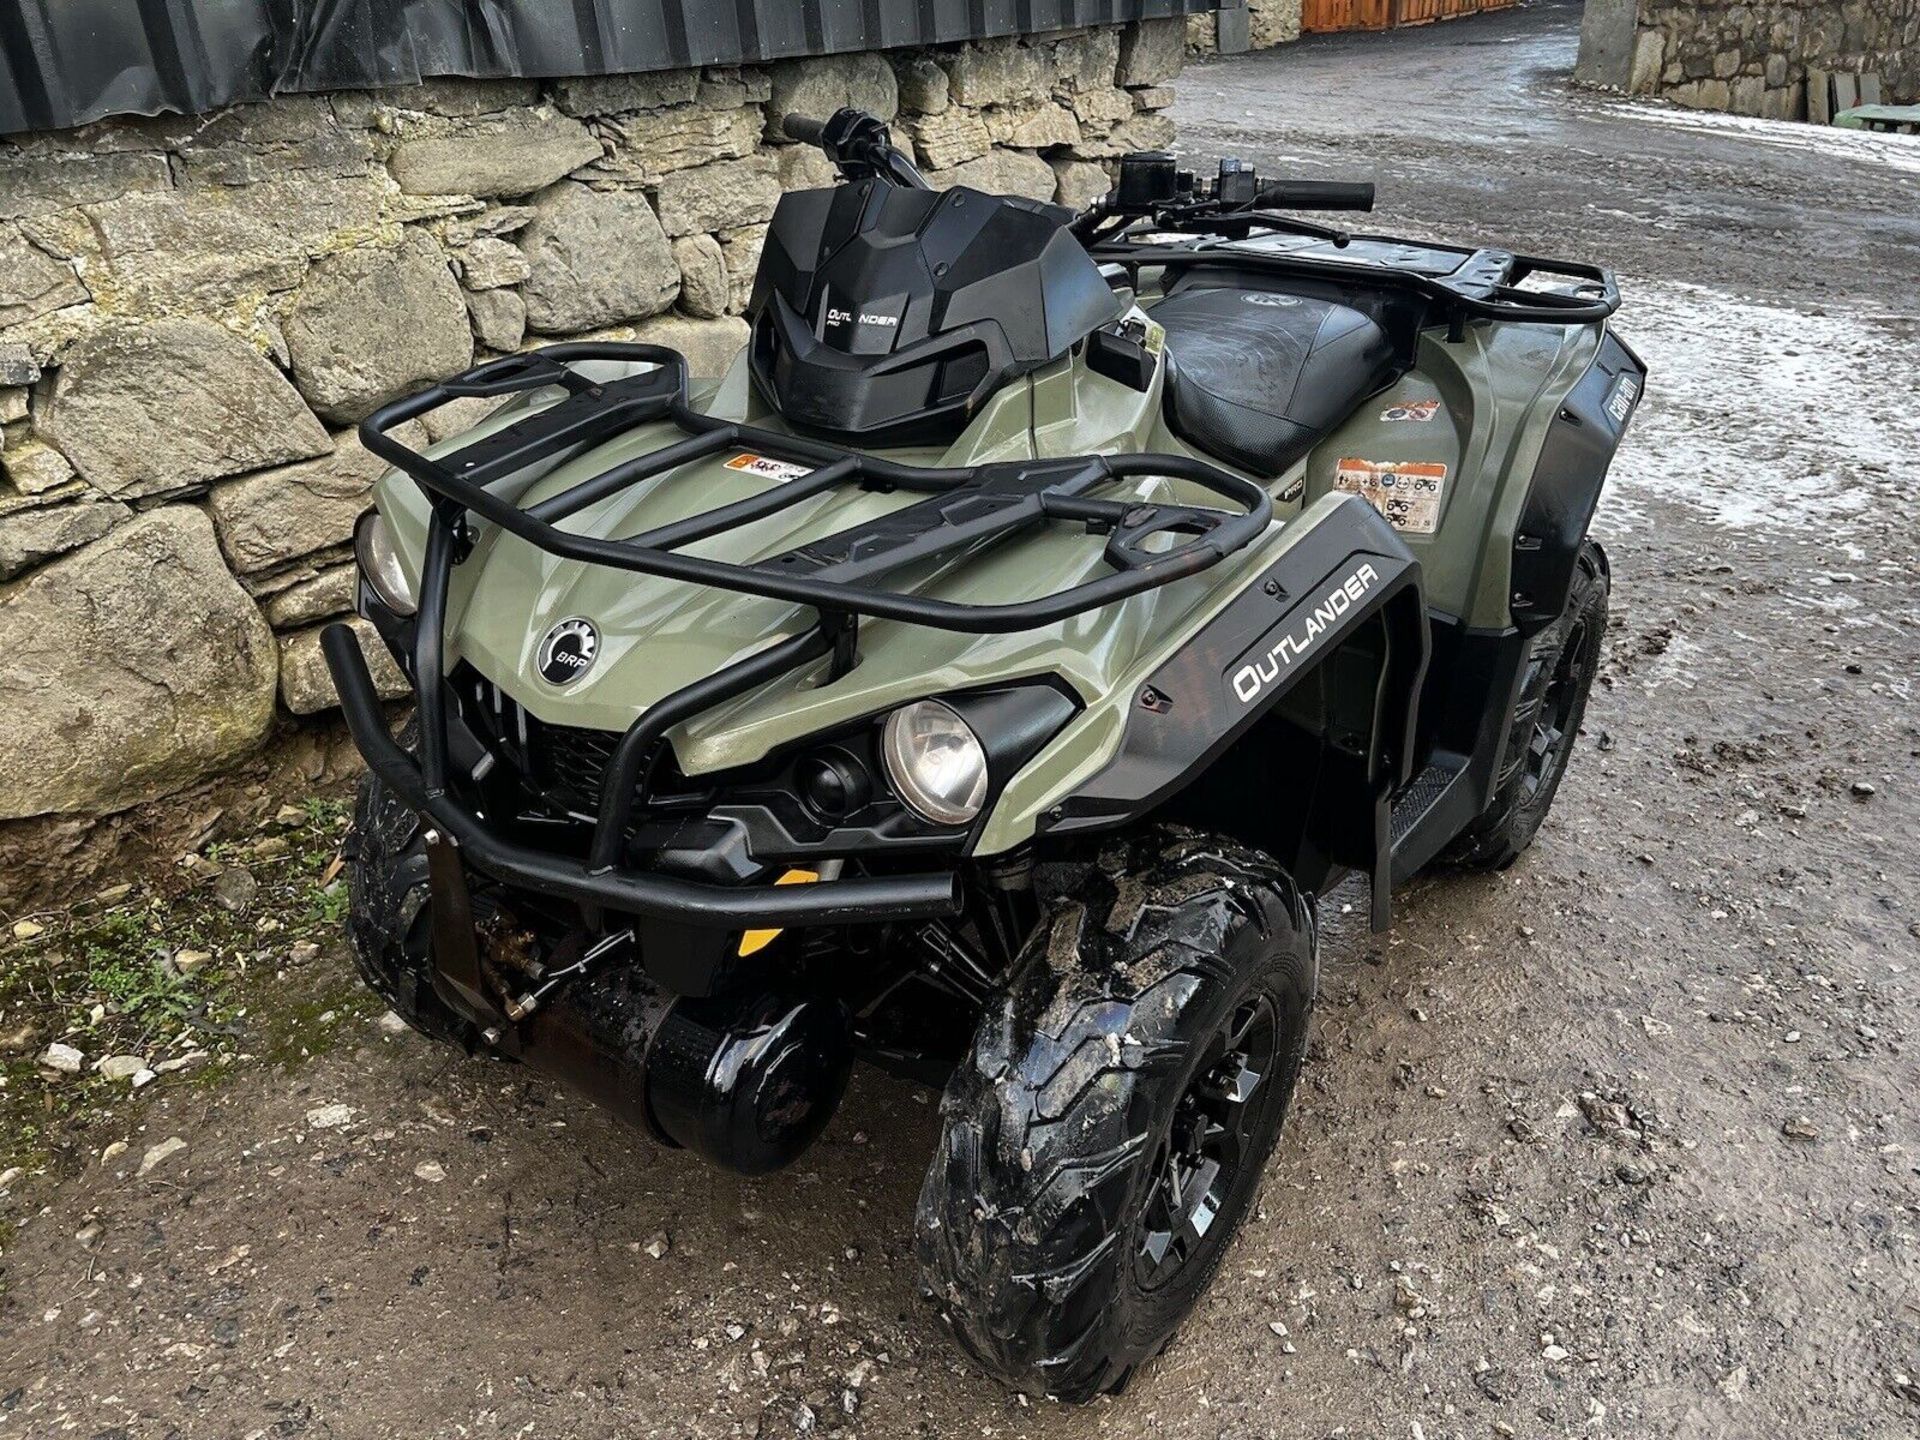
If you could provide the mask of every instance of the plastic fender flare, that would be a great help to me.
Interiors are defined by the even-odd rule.
[[[1379,712],[1376,736],[1385,737],[1393,772],[1380,778],[1388,790],[1403,782],[1410,770],[1414,724],[1429,647],[1418,561],[1383,518],[1363,499],[1353,496],[1319,524],[1306,542],[1293,547],[1154,672],[1131,704],[1122,741],[1111,761],[1073,793],[1062,797],[1040,818],[1041,833],[1056,834],[1117,828],[1141,818],[1206,769],[1332,652],[1339,640],[1390,607],[1407,621],[1399,627],[1406,650],[1393,658],[1393,684]]]
[[[1524,634],[1533,634],[1556,621],[1566,606],[1579,548],[1591,523],[1608,470],[1646,387],[1647,366],[1609,329],[1587,370],[1562,400],[1542,446],[1515,529],[1510,572],[1510,600],[1514,622]]]

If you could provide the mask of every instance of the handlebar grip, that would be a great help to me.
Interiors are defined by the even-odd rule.
[[[1375,199],[1375,185],[1363,182],[1292,181],[1277,183],[1263,188],[1256,200],[1258,206],[1286,209],[1338,210],[1372,211]]]
[[[796,114],[785,116],[782,127],[786,135],[793,140],[805,144],[818,146],[822,142],[826,122],[809,118]]]

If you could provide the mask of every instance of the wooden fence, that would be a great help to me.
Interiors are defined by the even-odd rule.
[[[1422,24],[1463,15],[1512,7],[1518,0],[1304,0],[1302,11],[1302,30],[1307,33],[1386,29],[1397,26]]]

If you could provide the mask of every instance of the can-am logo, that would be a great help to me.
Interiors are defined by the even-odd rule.
[[[1612,387],[1604,406],[1607,416],[1618,426],[1624,426],[1639,396],[1640,388],[1638,379],[1630,374],[1622,374]]]
[[[1320,638],[1366,596],[1379,578],[1373,566],[1363,563],[1350,576],[1332,586],[1301,624],[1291,626],[1263,653],[1255,656],[1233,673],[1231,684],[1238,699],[1248,705],[1309,653]]]
[[[597,657],[598,643],[597,630],[588,619],[573,616],[558,623],[543,638],[536,656],[536,669],[543,679],[556,686],[567,685],[577,680],[589,670]]]
[[[1298,306],[1301,302],[1297,297],[1269,292],[1250,292],[1243,295],[1245,303],[1252,305],[1275,308],[1290,308]]]

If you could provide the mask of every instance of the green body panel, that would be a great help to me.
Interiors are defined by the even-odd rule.
[[[1426,569],[1429,605],[1481,627],[1506,625],[1506,560],[1546,425],[1600,343],[1594,327],[1476,326],[1457,344],[1434,332],[1423,338],[1419,366],[1352,416],[1300,465],[1270,481],[1278,518],[1261,540],[1207,572],[1047,627],[1005,635],[965,635],[874,618],[861,621],[857,666],[831,681],[824,661],[692,720],[671,734],[678,762],[689,775],[754,763],[779,747],[931,695],[1052,675],[1067,682],[1085,708],[1003,791],[978,840],[976,854],[998,853],[1030,837],[1038,814],[1106,764],[1119,746],[1127,709],[1142,680],[1289,548],[1311,542],[1316,520],[1339,505],[1365,503],[1335,488],[1341,459],[1433,461],[1450,467],[1438,533],[1404,536]],[[546,722],[620,732],[665,696],[814,623],[809,607],[563,560],[484,525],[472,554],[456,568],[449,600],[448,665],[464,660]],[[1170,433],[1163,417],[1163,365],[1146,394],[1092,372],[1075,356],[1004,387],[950,448],[885,451],[905,463],[953,466],[1011,459],[1144,450],[1201,453]],[[1075,526],[1053,525],[964,560],[894,574],[891,585],[959,602],[1004,603],[1046,595],[1105,572],[1100,543]],[[564,528],[610,538],[629,536],[757,493],[780,481],[727,467],[727,455],[681,467],[574,515]],[[842,489],[690,547],[686,552],[747,564],[846,528],[919,498]],[[497,492],[530,504],[678,437],[668,426],[641,427],[539,475],[494,483]],[[562,690],[537,675],[534,654],[551,626],[574,615],[590,618],[600,633],[600,655],[591,671]],[[376,485],[376,500],[414,577],[424,547],[427,505],[411,479],[392,471]],[[709,413],[782,429],[751,389],[743,359],[721,383],[695,390],[695,403]],[[428,452],[442,455],[558,396],[533,394]],[[1144,497],[1217,504],[1213,496],[1176,481],[1124,482]],[[1430,422],[1382,421],[1388,407],[1427,398],[1443,402]],[[610,379],[626,366],[582,366]]]
[[[1431,463],[1447,466],[1437,527],[1431,535],[1401,527],[1400,536],[1422,563],[1427,606],[1476,628],[1499,629],[1511,624],[1509,574],[1515,532],[1542,445],[1563,398],[1593,361],[1605,333],[1599,326],[1477,325],[1456,343],[1437,330],[1422,334],[1417,365],[1393,386],[1367,402],[1317,448],[1306,465],[1305,498],[1309,501],[1334,490],[1341,461]],[[1440,404],[1430,420],[1384,417],[1436,399]]]

